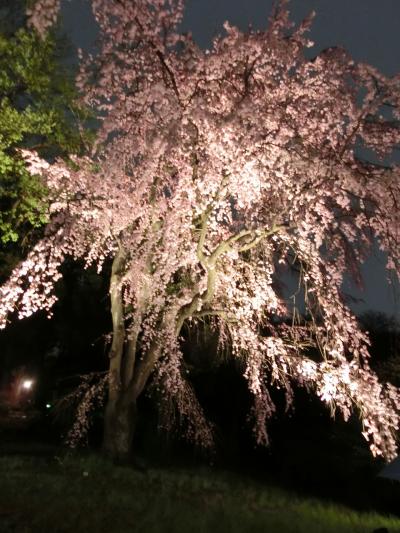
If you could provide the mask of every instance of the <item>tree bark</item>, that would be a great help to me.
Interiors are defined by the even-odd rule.
[[[110,283],[110,297],[113,328],[113,338],[109,356],[110,360],[109,367],[108,398],[105,412],[103,442],[103,449],[105,453],[115,460],[123,462],[127,461],[130,457],[136,420],[136,401],[123,386],[123,379],[122,372],[125,338],[124,312],[121,291],[121,282],[125,260],[124,250],[119,250],[115,257],[113,262]]]
[[[110,295],[113,330],[113,338],[109,356],[110,360],[109,369],[108,396],[104,421],[103,449],[106,454],[116,461],[125,462],[133,459],[133,441],[137,417],[137,399],[144,389],[157,361],[161,354],[161,339],[158,335],[153,339],[146,351],[142,353],[138,340],[141,323],[147,300],[146,286],[138,297],[133,326],[128,331],[125,325],[124,309],[121,291],[121,284],[125,263],[125,256],[124,251],[120,249],[114,258],[110,282]],[[169,308],[161,314],[158,326],[160,332],[165,331],[174,331],[176,327],[177,313],[176,308]]]
[[[123,463],[129,462],[132,458],[133,445],[133,439],[136,425],[137,413],[136,400],[127,392],[122,392],[117,399],[109,399],[105,410],[104,429],[103,451],[116,462]]]

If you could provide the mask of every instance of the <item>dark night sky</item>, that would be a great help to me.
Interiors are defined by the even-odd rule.
[[[355,60],[371,63],[387,75],[393,75],[400,71],[400,0],[292,0],[289,7],[294,21],[299,22],[312,10],[317,11],[310,37],[316,44],[310,51],[312,55],[329,46],[340,45],[346,48]],[[221,30],[223,21],[228,20],[243,30],[250,24],[257,30],[265,27],[273,4],[273,0],[187,0],[187,8],[183,26],[184,31],[190,30],[198,44],[205,48],[209,47],[213,36]],[[352,290],[353,294],[364,299],[365,303],[354,307],[358,312],[370,308],[396,315],[400,320],[400,291],[398,285],[395,291],[387,285],[383,258],[377,253],[367,261],[364,269],[366,290],[362,293]],[[63,0],[63,14],[67,33],[75,45],[87,50],[91,50],[96,36],[96,28],[91,15],[89,0]]]

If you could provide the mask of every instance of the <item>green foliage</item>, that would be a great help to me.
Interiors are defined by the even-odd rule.
[[[82,134],[79,126],[87,117],[86,110],[78,104],[72,79],[60,65],[60,53],[54,36],[49,35],[43,40],[34,32],[21,28],[12,35],[0,34],[0,242],[3,246],[9,243],[18,241],[32,230],[46,223],[48,212],[47,192],[39,177],[34,177],[29,174],[19,152],[20,148],[34,149],[43,157],[51,159],[57,156],[67,156],[72,153],[80,153],[91,136],[87,133]]]

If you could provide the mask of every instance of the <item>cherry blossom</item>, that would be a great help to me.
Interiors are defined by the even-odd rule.
[[[56,23],[60,7],[60,0],[34,0],[31,6],[27,9],[28,25],[33,28],[43,37],[44,37],[48,30]]]
[[[339,410],[346,419],[354,409],[359,413],[372,452],[390,458],[395,455],[400,403],[399,391],[387,384],[380,383],[369,367],[368,340],[348,306],[341,289],[344,276],[349,273],[357,283],[361,280],[360,268],[376,239],[388,256],[388,269],[399,271],[400,184],[398,167],[363,162],[354,155],[359,146],[369,147],[382,161],[399,143],[400,77],[387,78],[368,65],[355,63],[340,47],[327,49],[311,61],[304,57],[312,15],[297,28],[289,22],[287,2],[282,1],[264,31],[243,32],[227,23],[209,51],[201,50],[190,37],[177,31],[183,10],[182,0],[92,0],[93,11],[101,29],[101,50],[98,57],[83,59],[77,81],[82,97],[97,110],[102,123],[95,151],[69,165],[43,162],[33,153],[23,153],[33,172],[40,174],[51,193],[50,220],[46,234],[0,290],[0,323],[3,328],[15,311],[20,318],[42,308],[50,310],[55,298],[53,290],[63,258],[69,255],[101,270],[105,260],[112,259],[110,295],[113,324],[104,448],[114,455],[123,455],[131,448],[137,398],[150,381],[185,419],[189,437],[209,446],[213,435],[190,385],[181,348],[182,327],[200,320],[209,320],[220,331],[221,345],[228,345],[233,357],[243,360],[244,375],[254,400],[255,437],[259,443],[267,443],[267,420],[275,411],[268,389],[273,385],[285,388],[289,403],[293,397],[293,382],[314,391],[332,412]],[[296,270],[307,313],[302,318],[298,309],[288,307],[277,286],[284,265]],[[382,108],[393,116],[383,120]],[[285,319],[292,313],[292,327]]]

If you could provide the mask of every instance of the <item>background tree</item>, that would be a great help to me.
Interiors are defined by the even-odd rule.
[[[23,152],[33,174],[41,173],[50,192],[52,217],[44,236],[1,289],[0,319],[3,328],[14,311],[20,319],[42,308],[50,312],[55,299],[53,289],[66,255],[101,267],[111,257],[110,295],[113,326],[105,426],[105,450],[115,457],[124,457],[131,451],[137,399],[149,382],[162,392],[163,401],[175,407],[183,419],[187,436],[207,446],[212,444],[212,432],[194,395],[181,349],[182,328],[204,318],[218,331],[220,346],[228,345],[233,357],[240,359],[254,403],[254,430],[257,443],[267,443],[266,421],[275,409],[268,390],[272,383],[286,390],[287,401],[291,402],[293,380],[313,390],[333,412],[338,408],[347,420],[354,406],[361,415],[364,435],[373,453],[393,457],[396,451],[395,434],[399,426],[399,393],[391,384],[381,384],[368,365],[368,341],[342,297],[341,284],[346,271],[359,280],[359,268],[375,237],[388,253],[388,268],[399,270],[399,168],[384,168],[357,160],[355,146],[366,146],[383,158],[399,143],[400,78],[387,78],[368,65],[355,63],[339,48],[326,50],[311,62],[304,58],[303,49],[311,45],[306,36],[312,17],[293,30],[284,1],[271,18],[267,30],[244,33],[226,23],[224,36],[216,38],[210,51],[199,50],[189,35],[180,35],[176,29],[182,17],[183,0],[160,1],[96,0],[92,7],[102,33],[101,53],[83,64],[77,82],[87,101],[102,112],[103,120],[97,151],[90,157],[75,159],[76,167],[67,169],[61,161],[51,165],[29,150]],[[289,311],[276,290],[276,280],[284,263],[296,264],[308,319],[289,326],[282,319]],[[391,112],[389,121],[381,116],[383,106]],[[38,25],[43,21],[36,13],[32,14]]]
[[[86,132],[83,136],[78,124],[86,117],[85,107],[77,103],[77,96],[72,77],[61,64],[62,50],[60,40],[56,40],[54,33],[41,35],[34,29],[27,28],[22,3],[16,2],[10,11],[4,11],[1,18],[0,47],[0,236],[1,247],[0,256],[2,274],[9,271],[9,265],[14,263],[15,255],[20,255],[22,246],[26,246],[32,233],[48,221],[47,189],[40,177],[29,172],[19,150],[23,147],[36,150],[41,156],[51,160],[56,156],[81,152],[89,137]],[[11,244],[18,241],[18,247]]]

